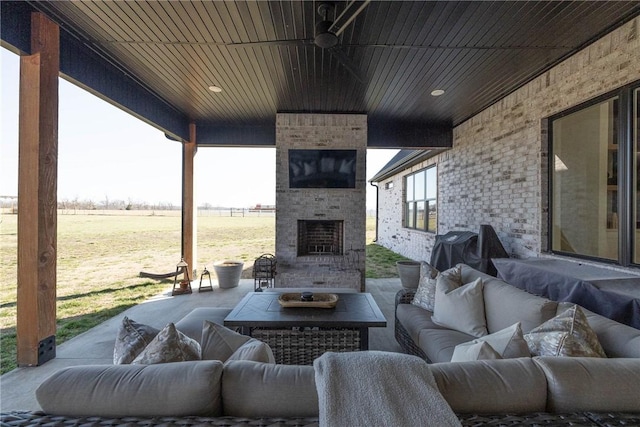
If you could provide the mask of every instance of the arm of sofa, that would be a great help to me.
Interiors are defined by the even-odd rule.
[[[400,304],[407,304],[411,303],[415,295],[416,291],[415,289],[410,289],[404,288],[397,292],[395,299],[395,307],[396,307]]]

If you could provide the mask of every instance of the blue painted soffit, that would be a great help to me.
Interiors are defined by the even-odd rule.
[[[61,26],[60,37],[60,71],[65,77],[104,100],[114,104],[164,132],[169,139],[189,141],[189,118],[164,100],[104,55],[88,46],[68,30]],[[406,123],[380,118],[368,117],[368,146],[374,148],[448,148],[452,146],[452,126],[417,123]],[[203,146],[275,146],[275,114],[272,123],[258,125],[223,125],[196,123],[197,144]],[[27,54],[31,53],[30,40],[30,14],[36,10],[29,3],[20,1],[0,1],[0,36],[3,46],[17,53]]]
[[[146,122],[162,130],[175,139],[189,140],[189,121],[186,116],[161,99],[142,84],[106,58],[90,48],[61,27],[60,32],[60,72],[70,80],[103,99],[120,107]],[[17,53],[31,54],[30,38],[31,28],[30,14],[36,10],[27,3],[14,1],[1,1],[0,6],[0,34],[3,46]]]

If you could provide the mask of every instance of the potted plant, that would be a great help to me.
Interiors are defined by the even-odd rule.
[[[401,282],[401,283],[404,288],[415,289],[417,288],[419,283],[420,277],[420,269],[421,263],[416,261],[397,261],[396,265]]]
[[[241,261],[220,261],[215,263],[214,264],[214,270],[218,279],[219,288],[223,289],[237,287],[243,270],[244,263]]]

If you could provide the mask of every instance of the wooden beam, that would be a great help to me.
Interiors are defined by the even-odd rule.
[[[17,302],[17,361],[19,366],[33,366],[42,364],[55,356],[57,244],[57,188],[59,35],[59,27],[40,13],[33,13],[31,18],[32,38],[32,55],[22,57],[20,72],[18,222],[18,279]]]
[[[189,127],[190,140],[183,143],[183,166],[182,209],[182,256],[187,263],[193,275],[194,279],[197,271],[195,263],[197,262],[197,234],[196,230],[197,216],[197,210],[195,205],[194,190],[194,158],[197,151],[196,138],[196,125],[192,122]]]

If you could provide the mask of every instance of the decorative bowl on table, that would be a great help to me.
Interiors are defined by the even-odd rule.
[[[333,308],[337,305],[338,298],[338,294],[324,293],[299,292],[295,293],[284,293],[278,296],[278,301],[282,307],[302,307],[325,308]]]

